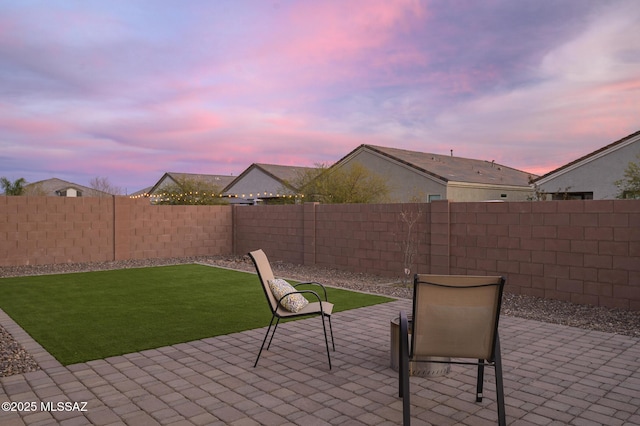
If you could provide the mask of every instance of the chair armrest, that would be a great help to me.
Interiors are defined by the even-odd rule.
[[[326,289],[324,285],[318,282],[312,281],[308,281],[310,282],[303,282],[293,285],[293,287],[297,287],[303,285],[316,285],[321,287],[323,291],[324,295],[324,300],[328,302]]]

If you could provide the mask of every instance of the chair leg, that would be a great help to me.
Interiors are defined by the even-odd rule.
[[[502,364],[499,338],[500,337],[496,336],[495,353],[495,365],[496,387],[496,395],[498,410],[498,424],[501,426],[506,426],[506,416],[505,407],[504,392],[503,383]]]
[[[271,337],[267,346],[267,350],[269,350],[274,336],[276,332],[277,328],[278,327],[280,318],[278,316],[278,318],[275,324],[273,332],[271,335]],[[273,322],[273,317],[272,320]]]
[[[400,312],[400,326],[399,330],[398,355],[398,383],[399,387],[398,392],[400,398],[403,398],[404,394],[404,362],[403,362],[405,354],[404,353],[404,347],[403,343],[404,339],[403,334],[404,328],[402,323],[403,319],[403,312]]]
[[[332,329],[331,316],[328,316],[329,326],[331,336],[333,351],[335,351],[335,343]]]
[[[327,333],[325,323],[324,314],[321,314],[322,319],[323,327],[324,334],[326,347],[328,359],[329,367],[331,371],[332,368],[330,356],[330,353],[328,343]],[[329,320],[330,322],[330,317]],[[333,340],[333,335],[332,338]]]
[[[399,353],[399,395],[403,400],[403,425],[406,426],[410,425],[410,413],[409,364],[408,341],[408,320],[404,312],[400,312],[400,330]]]
[[[479,359],[478,362],[477,383],[476,398],[476,402],[481,402],[483,398],[483,391],[484,369],[484,360]]]
[[[258,355],[254,364],[254,368],[256,367],[264,347],[266,341],[272,326],[275,316],[272,316],[269,326],[266,332],[260,349]],[[273,334],[272,333],[271,339],[273,338]],[[275,327],[274,329],[274,334],[275,332]],[[270,340],[269,344],[269,346],[271,342]],[[277,324],[276,322],[276,326],[277,328]]]

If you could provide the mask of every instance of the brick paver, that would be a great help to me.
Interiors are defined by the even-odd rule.
[[[20,411],[0,411],[0,424],[5,425],[324,425],[393,425],[402,423],[402,404],[397,395],[397,373],[389,367],[389,322],[401,309],[410,310],[410,300],[400,301],[334,314],[333,321],[337,352],[332,352],[333,370],[328,369],[320,321],[317,317],[280,325],[270,351],[264,351],[257,369],[252,366],[265,329],[254,330],[63,367],[4,313],[0,310],[0,322],[34,355],[43,370],[0,379],[0,402],[30,403]],[[507,422],[516,425],[640,425],[640,339],[503,316],[500,327],[504,364]],[[415,424],[454,425],[492,425],[497,419],[492,368],[486,372],[485,398],[482,403],[474,403],[475,368],[455,365],[446,376],[428,378],[411,377],[412,415]]]

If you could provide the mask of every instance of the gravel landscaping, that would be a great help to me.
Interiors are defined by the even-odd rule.
[[[579,305],[563,302],[505,293],[503,301],[503,314],[506,315],[618,334],[640,338],[640,312]],[[404,285],[390,278],[350,272],[327,268],[313,267],[273,261],[272,267],[276,276],[298,280],[314,280],[333,286],[384,295],[397,298],[412,298],[412,290],[410,285]],[[45,265],[12,267],[0,267],[0,278],[6,277],[130,268],[189,263],[195,262],[251,272],[256,271],[248,256],[217,256],[211,257],[168,259],[159,259],[97,263]],[[37,370],[38,366],[31,356],[26,352],[0,324],[0,377]]]

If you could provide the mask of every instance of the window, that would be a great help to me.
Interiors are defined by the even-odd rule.
[[[57,190],[56,193],[58,196],[67,197],[78,197],[82,196],[82,192],[73,188],[66,188],[68,189],[61,190]]]
[[[556,193],[552,194],[552,200],[593,200],[593,192],[566,192],[564,193]]]
[[[437,194],[432,194],[434,195],[428,195],[428,202],[431,202],[435,200],[439,200],[441,199],[441,195]]]

